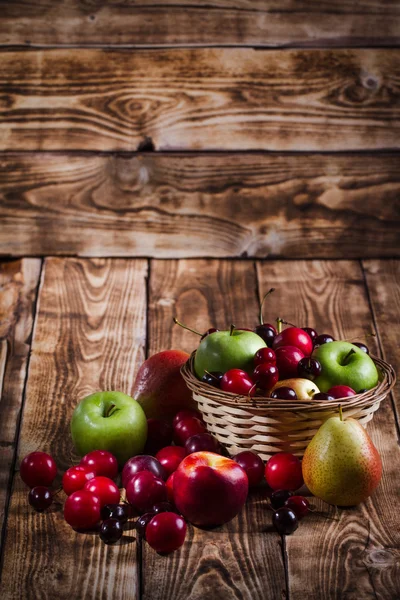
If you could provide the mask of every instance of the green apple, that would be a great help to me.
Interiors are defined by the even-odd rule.
[[[230,331],[217,331],[206,336],[201,342],[197,350],[194,363],[194,369],[197,377],[201,379],[205,371],[218,371],[224,373],[231,369],[236,368],[251,372],[254,368],[254,356],[259,349],[267,346],[262,338],[255,333],[250,331],[237,329],[233,329]]]
[[[350,387],[357,392],[363,389],[371,389],[377,385],[378,381],[378,371],[373,361],[370,356],[354,345],[348,342],[342,341],[334,341],[322,345],[315,349],[312,356],[320,362],[322,369],[321,375],[316,378],[315,382],[322,392],[326,392],[332,387],[336,385],[345,385]]]
[[[271,392],[281,387],[288,387],[293,389],[297,395],[297,399],[302,400],[311,400],[315,394],[321,392],[317,386],[313,381],[303,378],[290,378],[292,379],[281,380],[276,383],[271,390]]]
[[[78,454],[82,456],[93,450],[106,450],[112,453],[117,459],[120,467],[132,456],[142,453],[147,437],[147,421],[144,411],[138,402],[131,397],[123,393],[115,391],[104,391],[95,393],[86,397],[80,401],[74,411],[71,422],[71,432],[74,445]]]

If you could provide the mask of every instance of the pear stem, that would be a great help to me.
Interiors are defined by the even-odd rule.
[[[341,421],[345,420],[343,418],[342,407],[343,406],[339,405],[339,416]]]
[[[275,288],[271,288],[264,296],[260,304],[260,310],[259,315],[260,325],[262,325],[264,324],[263,317],[263,313],[262,315],[263,309],[263,305],[265,300],[268,295],[275,291]]]
[[[345,365],[347,364],[347,360],[349,359],[351,355],[356,353],[357,352],[353,349],[351,349],[346,355],[343,360],[343,364]]]
[[[203,334],[183,324],[175,317],[173,317],[173,322],[183,328],[201,337]]]
[[[234,329],[235,331],[235,325],[231,324],[230,329],[230,336],[234,335],[233,334]]]

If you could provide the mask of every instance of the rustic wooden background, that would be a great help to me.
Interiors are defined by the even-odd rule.
[[[189,333],[171,326],[174,313],[200,329],[233,321],[253,326],[260,292],[273,284],[278,288],[271,311],[347,338],[373,327],[378,333],[370,348],[397,366],[400,323],[400,5],[399,0],[153,0],[0,0],[0,540],[1,595],[4,599],[200,600],[276,600],[397,600],[400,596],[400,518],[399,385],[368,427],[384,461],[384,478],[377,494],[355,510],[337,511],[317,501],[317,510],[292,537],[281,538],[273,531],[260,494],[254,494],[241,516],[210,534],[192,527],[181,552],[161,558],[127,532],[122,545],[107,548],[94,536],[77,535],[63,522],[61,501],[46,515],[35,515],[26,504],[26,490],[15,473],[21,456],[36,448],[52,451],[61,470],[70,465],[69,420],[77,399],[97,388],[118,388],[130,394],[137,367],[147,355],[172,346],[192,351],[195,342]]]

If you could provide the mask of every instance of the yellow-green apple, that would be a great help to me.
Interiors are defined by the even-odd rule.
[[[343,419],[341,412],[339,416],[332,417],[324,422],[309,444],[303,457],[302,466],[304,481],[314,495],[328,503],[340,506],[351,506],[362,502],[371,495],[379,483],[382,472],[382,463],[378,452],[369,436],[360,423],[352,418]]]
[[[142,364],[137,374],[133,390],[133,396],[142,406],[147,418],[164,419],[170,422],[178,411],[185,409],[196,409],[197,405],[192,398],[191,392],[187,387],[180,373],[180,368],[189,358],[188,353],[178,350],[166,350],[153,355]]]
[[[378,371],[371,357],[358,347],[348,342],[342,341],[335,341],[321,345],[315,349],[312,356],[320,362],[322,370],[321,374],[314,380],[322,392],[326,392],[335,385],[343,385],[348,386],[357,392],[363,389],[371,389],[377,385],[378,381]]]
[[[302,400],[311,400],[316,393],[320,391],[314,381],[302,378],[293,378],[279,381],[275,384],[271,391],[272,392],[277,389],[283,387],[288,387],[293,389],[297,395],[297,399]]]
[[[248,478],[244,470],[233,460],[211,452],[202,451],[191,454],[182,461],[174,474],[173,485],[173,492],[175,504],[177,508],[185,518],[193,524],[200,527],[207,527],[218,526],[231,520],[237,515],[245,503],[248,492]]]
[[[249,373],[253,371],[254,367],[254,356],[259,349],[267,346],[262,338],[252,331],[231,328],[231,331],[217,331],[206,336],[201,342],[196,352],[194,363],[194,369],[197,377],[201,379],[206,371],[211,372],[218,372],[225,373],[232,369],[241,369]]]
[[[96,392],[82,399],[74,410],[71,422],[71,429],[72,439],[77,452],[82,456],[94,450],[106,450],[112,453],[117,459],[120,467],[131,457],[142,452],[146,441],[147,433],[147,422],[146,417],[139,403],[131,397],[123,393],[115,391]]]

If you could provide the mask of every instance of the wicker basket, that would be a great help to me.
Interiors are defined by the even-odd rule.
[[[341,404],[344,417],[353,417],[364,425],[370,420],[384,398],[389,394],[395,383],[396,377],[391,365],[376,357],[372,357],[380,374],[380,381],[375,388],[352,398],[333,401],[290,401],[261,397],[251,398],[223,392],[198,380],[193,371],[194,352],[188,361],[182,367],[181,372],[198,405],[208,429],[228,451],[232,455],[244,450],[255,450],[265,461],[276,452],[287,451],[301,457],[310,441],[325,420],[337,413]]]

